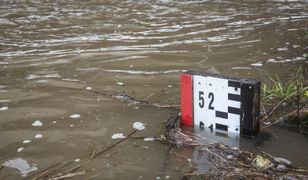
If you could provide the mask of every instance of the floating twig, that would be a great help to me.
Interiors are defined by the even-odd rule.
[[[57,163],[56,163],[48,167],[41,171],[41,173],[34,177],[32,180],[35,180],[43,178],[49,175],[50,173],[50,171],[49,170],[58,166],[64,162],[59,162]],[[36,172],[35,174],[31,175],[33,176],[37,174]]]
[[[67,178],[71,178],[77,176],[84,175],[87,173],[84,171],[79,171],[81,172],[71,173],[70,173],[63,175],[51,178],[49,179],[52,180],[59,180]]]
[[[135,129],[129,133],[126,137],[127,138],[124,138],[113,144],[98,152],[91,157],[91,159],[93,159],[98,156],[104,153],[117,145],[126,140],[138,130],[136,129]]]

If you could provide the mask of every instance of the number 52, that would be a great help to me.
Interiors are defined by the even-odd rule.
[[[204,97],[204,93],[203,91],[199,91],[199,106],[200,108],[204,108],[205,102]],[[214,107],[212,105],[214,101],[214,94],[211,92],[209,92],[208,97],[210,99],[210,103],[209,104],[208,109],[214,110]]]

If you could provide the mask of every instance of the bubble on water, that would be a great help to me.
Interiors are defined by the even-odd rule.
[[[73,161],[78,162],[80,161],[80,159],[76,159]]]
[[[252,68],[250,67],[233,67],[230,69],[235,70],[250,70]]]
[[[24,149],[24,147],[19,147],[17,150],[17,152],[22,152]]]
[[[27,80],[28,78],[28,80],[40,78],[40,76],[36,75],[32,75],[32,74],[26,77]]]
[[[53,124],[56,124],[58,122],[56,121],[52,121]]]
[[[43,136],[42,134],[36,134],[35,137],[36,139],[40,139],[44,137]]]
[[[71,116],[70,114],[70,118],[74,119],[79,118],[82,116],[79,114],[72,114]]]
[[[116,82],[117,85],[122,86],[125,84],[122,82]]]
[[[270,125],[272,123],[268,121],[266,121],[261,123],[264,125]]]
[[[39,120],[37,120],[33,122],[32,125],[32,126],[36,127],[40,127],[44,124]]]
[[[276,63],[278,62],[274,59],[267,59],[269,60],[265,63]]]
[[[258,62],[259,63],[255,63],[251,64],[251,66],[258,67],[262,67],[264,65],[262,63]]]
[[[133,127],[134,128],[138,130],[144,130],[145,128],[144,124],[140,122],[134,122]]]
[[[53,74],[47,74],[41,77],[50,78],[60,78],[62,77],[58,74],[57,73]]]
[[[287,47],[283,47],[281,48],[277,48],[278,51],[287,51],[289,49]]]
[[[49,81],[44,79],[42,80],[38,80],[35,82],[40,83],[48,83]]]
[[[9,160],[3,163],[2,165],[8,167],[18,169],[22,177],[26,177],[30,172],[38,170],[38,168],[34,165],[30,166],[27,161],[21,158],[19,158],[15,159]]]
[[[0,103],[10,102],[12,100],[8,99],[2,99],[1,98]]]
[[[168,88],[174,87],[172,85],[168,85]]]
[[[8,107],[6,106],[3,107],[2,108],[1,106],[0,111],[4,111],[8,110]]]
[[[86,87],[86,90],[92,90],[92,87]]]
[[[81,81],[77,79],[63,78],[65,79],[61,79],[64,81],[77,82]]]
[[[117,134],[113,134],[111,138],[112,139],[122,139],[127,137],[122,134],[124,133],[115,133]]]
[[[152,137],[147,137],[149,138],[144,138],[144,141],[152,141],[156,140]]]
[[[31,143],[31,140],[27,140],[29,139],[25,140],[21,143],[26,144]]]

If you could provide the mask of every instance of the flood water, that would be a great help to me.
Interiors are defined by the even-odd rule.
[[[179,112],[179,108],[159,108],[122,101],[112,96],[123,92],[135,98],[163,105],[180,105],[179,75],[188,69],[234,76],[249,77],[264,80],[276,73],[282,78],[286,78],[301,64],[308,65],[306,60],[308,44],[305,37],[308,30],[308,2],[299,0],[220,0],[183,1],[163,0],[62,1],[38,1],[34,0],[22,1],[12,1],[0,0],[0,163],[6,166],[0,170],[0,179],[13,179],[25,177],[59,162],[79,159],[83,161],[91,156],[94,146],[99,150],[118,140],[110,138],[115,134],[120,133],[126,134],[132,131],[134,122],[142,122],[146,128],[133,136],[158,137],[164,133],[164,120]],[[145,141],[140,138],[122,144],[96,158],[82,168],[89,179],[177,179],[182,176],[181,167],[182,163],[168,156],[168,146],[156,141]],[[263,129],[258,139],[246,143],[246,149],[261,150],[290,159],[295,165],[308,166],[308,137],[279,127]],[[192,156],[193,152],[189,149],[185,156]]]

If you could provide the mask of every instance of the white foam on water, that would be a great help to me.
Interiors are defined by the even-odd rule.
[[[40,76],[36,75],[32,75],[32,74],[26,77],[27,80],[28,78],[28,80],[40,78]]]
[[[269,60],[265,63],[277,63],[277,60],[273,59],[267,59]]]
[[[147,71],[131,70],[120,70],[114,69],[112,70],[104,70],[105,72],[118,73],[132,74],[141,75],[148,75],[163,74],[167,74],[176,73],[185,72],[188,70],[174,70],[158,71]]]
[[[277,48],[278,51],[287,51],[289,49],[287,47],[283,47],[281,48]]]
[[[258,62],[259,63],[255,63],[251,64],[251,66],[258,67],[262,67],[264,65],[262,63]]]
[[[32,126],[36,127],[40,127],[44,124],[39,120],[37,120],[33,122],[32,125]]]
[[[77,82],[81,81],[77,79],[73,79],[65,78],[61,80],[65,81],[76,82]]]
[[[71,116],[70,114],[70,118],[74,119],[79,118],[82,116],[79,114],[72,114]]]
[[[30,172],[38,170],[39,169],[35,166],[37,165],[29,165],[29,163],[25,160],[21,158],[17,158],[15,159],[9,160],[3,163],[2,165],[4,165],[4,166],[17,169],[20,173],[22,177],[26,177]]]
[[[42,80],[38,80],[35,82],[40,83],[47,83],[49,81],[44,79]]]
[[[86,90],[92,90],[92,87],[86,87]]]
[[[46,78],[60,78],[62,77],[58,74],[57,73],[53,74],[47,74],[42,76],[36,75],[30,74],[32,75],[27,76],[26,79],[31,80],[31,79]]]
[[[125,84],[122,82],[116,82],[117,85],[122,86]]]
[[[134,122],[133,127],[134,128],[138,130],[144,130],[145,128],[144,124],[140,122]]]
[[[147,141],[152,141],[156,140],[152,137],[147,137],[149,138],[144,138],[144,142],[145,141],[149,142]]]
[[[47,74],[41,77],[50,78],[60,78],[62,77],[58,74],[57,73],[53,74]]]
[[[269,59],[266,63],[287,63],[299,61],[304,61],[306,59],[306,55],[304,53],[302,57],[298,56],[300,57],[295,57],[291,59],[287,59],[276,61],[278,60],[273,59]]]
[[[8,107],[4,106],[5,107],[1,107],[0,110],[0,111],[4,111],[8,110]]]
[[[24,147],[19,147],[17,150],[17,152],[22,152],[24,149]]]
[[[26,144],[31,143],[31,140],[25,140],[21,143]]]
[[[44,137],[43,136],[42,134],[36,134],[35,137],[36,139],[40,139]]]
[[[235,70],[250,70],[252,68],[250,67],[233,67],[230,69]]]
[[[112,139],[122,139],[127,137],[122,134],[124,133],[115,133],[117,134],[113,134],[111,138]]]

